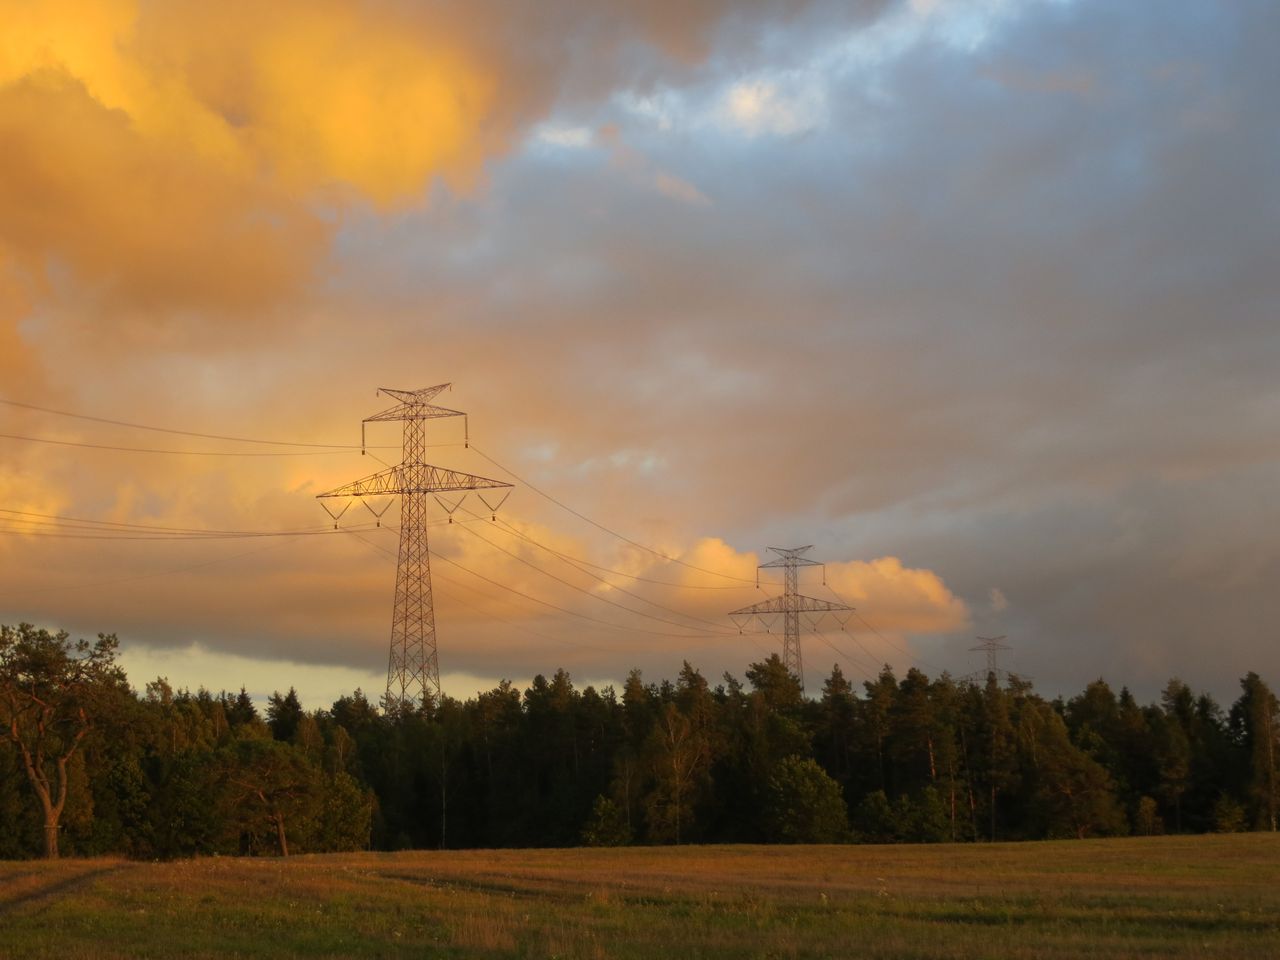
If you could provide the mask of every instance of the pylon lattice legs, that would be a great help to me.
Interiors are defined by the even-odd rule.
[[[804,596],[798,593],[798,568],[802,566],[822,566],[819,562],[803,557],[811,546],[792,548],[768,548],[778,555],[778,559],[759,565],[760,569],[781,567],[784,571],[784,594],[731,612],[732,617],[758,617],[770,624],[780,613],[784,620],[782,663],[799,682],[802,692],[804,687],[802,658],[800,640],[800,613],[817,613],[819,621],[824,614],[853,610],[848,605]]]
[[[441,695],[427,533],[427,496],[445,492],[456,495],[473,490],[511,488],[509,483],[438,467],[425,462],[425,422],[433,419],[465,416],[462,412],[433,405],[431,400],[450,384],[442,384],[414,391],[384,388],[378,391],[399,400],[398,405],[362,421],[362,448],[364,426],[372,422],[404,422],[403,463],[318,495],[318,499],[398,496],[402,497],[399,548],[386,693],[386,708],[393,711],[429,705],[429,698],[439,704]],[[335,523],[345,510],[336,513],[326,508]]]
[[[399,550],[386,695],[388,708],[409,707],[426,702],[428,694],[438,702],[441,693],[430,572],[430,563],[426,524],[426,494],[410,493],[402,496]]]
[[[798,575],[796,559],[788,556],[784,569],[784,631],[783,664],[800,682],[802,690],[804,685],[804,680],[800,638],[800,606],[798,590]]]

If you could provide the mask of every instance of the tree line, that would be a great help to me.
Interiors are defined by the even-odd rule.
[[[715,686],[687,661],[674,681],[651,682],[633,670],[619,689],[578,688],[562,669],[522,690],[507,682],[463,702],[448,697],[419,709],[387,712],[356,691],[323,710],[305,711],[295,691],[273,694],[261,714],[247,693],[175,690],[162,677],[134,692],[115,660],[117,640],[106,634],[90,642],[24,624],[0,627],[0,725],[11,748],[0,752],[0,858],[113,854],[145,858],[377,849],[746,842],[951,842],[1276,829],[1276,758],[1280,727],[1276,696],[1256,673],[1242,678],[1240,697],[1226,709],[1176,678],[1147,706],[1099,678],[1072,698],[1044,699],[1024,679],[990,675],[982,683],[885,668],[858,690],[835,666],[811,699],[775,655],[746,669],[745,683],[726,673]]]

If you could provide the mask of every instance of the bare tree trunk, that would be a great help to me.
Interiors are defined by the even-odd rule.
[[[630,757],[625,757],[623,763],[623,769],[624,773],[623,784],[626,812],[626,819],[628,832],[629,834],[633,831],[632,816],[632,791],[631,787],[632,773],[632,767]]]
[[[282,857],[287,857],[289,854],[284,819],[283,815],[277,812],[274,817],[277,830],[277,837],[279,850]]]
[[[1264,727],[1267,738],[1268,750],[1268,813],[1271,832],[1276,832],[1277,827],[1275,776],[1275,758],[1274,754],[1275,738],[1275,732],[1273,728],[1272,707],[1269,698],[1266,702],[1266,722]]]
[[[954,768],[953,762],[950,753],[948,759],[948,774],[950,805],[950,838],[953,843],[956,841],[956,786]]]
[[[65,804],[68,790],[67,763],[83,736],[83,730],[75,738],[66,753],[56,759],[57,779],[56,800],[44,769],[45,759],[38,750],[34,758],[23,743],[15,739],[21,750],[24,769],[41,805],[44,819],[45,855],[46,859],[59,859],[59,834],[60,820]]]
[[[60,826],[60,811],[56,811],[48,802],[43,803],[44,813],[45,859],[56,860],[60,856],[58,835]]]
[[[966,772],[966,789],[969,802],[971,825],[974,841],[977,842],[978,838],[976,810],[976,803],[973,789],[972,776],[967,753],[967,743],[964,733],[963,727],[961,727],[961,739],[962,757]]]
[[[679,765],[676,755],[673,752],[673,797],[675,809],[675,843],[679,846],[681,839],[681,813],[683,786]]]
[[[60,823],[61,807],[54,803],[49,791],[49,786],[42,773],[38,775],[34,765],[29,756],[26,756],[26,771],[42,808],[44,825],[45,847],[45,859],[59,859],[58,831]]]

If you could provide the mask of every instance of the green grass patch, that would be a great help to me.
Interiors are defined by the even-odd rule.
[[[304,856],[286,860],[214,858],[157,865],[111,860],[0,863],[0,956],[102,959],[121,957],[335,957],[790,958],[986,958],[1280,957],[1280,837],[1268,834],[961,846],[709,847],[437,852]]]

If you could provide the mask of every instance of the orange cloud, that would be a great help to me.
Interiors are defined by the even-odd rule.
[[[951,632],[965,628],[969,621],[969,611],[964,601],[952,594],[938,574],[931,570],[905,567],[897,557],[881,557],[868,562],[856,561],[828,564],[827,580],[841,597],[861,611],[881,631],[918,634]]]
[[[188,92],[199,116],[216,118],[238,155],[295,191],[305,192],[345,184],[382,206],[418,200],[431,177],[442,176],[458,187],[472,184],[482,159],[502,145],[505,132],[491,123],[499,105],[498,68],[467,47],[463,38],[414,19],[396,7],[323,0],[295,0],[270,4],[169,3],[152,8],[138,26],[133,46],[139,63]]]
[[[389,207],[420,202],[435,177],[463,190],[474,185],[484,159],[505,145],[511,121],[498,102],[500,65],[484,61],[457,29],[439,29],[394,7],[325,0],[266,4],[55,0],[10,9],[0,49],[0,266],[32,283],[48,276],[46,298],[78,325],[91,318],[145,322],[149,327],[213,315],[243,327],[273,306],[302,296],[327,252],[337,213],[354,202]],[[15,341],[13,307],[7,302],[0,335]]]

